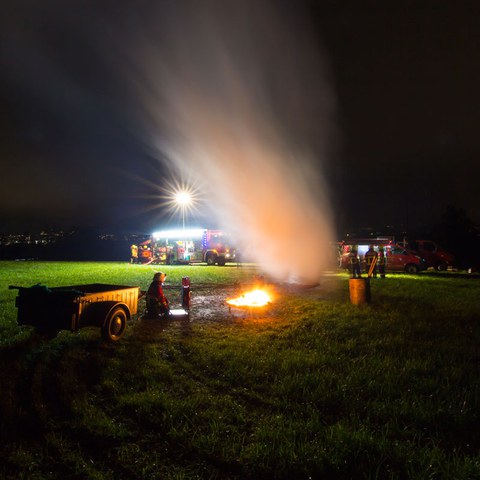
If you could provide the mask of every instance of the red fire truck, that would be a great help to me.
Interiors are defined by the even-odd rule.
[[[147,264],[152,263],[153,259],[152,241],[153,240],[149,239],[142,242],[140,243],[138,247],[138,263],[145,264]]]
[[[152,259],[151,263],[172,265],[170,264],[183,264],[200,263],[205,262],[209,265],[216,265],[223,266],[227,262],[235,262],[235,250],[232,246],[231,235],[220,230],[212,230],[201,228],[198,229],[185,229],[157,231],[152,234],[151,244],[152,252]]]

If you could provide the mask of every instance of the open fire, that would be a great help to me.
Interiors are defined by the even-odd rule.
[[[261,289],[256,289],[249,292],[244,293],[236,298],[226,300],[227,304],[231,306],[238,307],[249,307],[253,308],[258,307],[264,307],[272,302],[270,295],[265,291]]]

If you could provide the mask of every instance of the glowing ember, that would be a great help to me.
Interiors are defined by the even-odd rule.
[[[265,306],[271,302],[270,296],[263,290],[258,289],[242,294],[240,297],[226,300],[229,305],[237,307],[260,307]]]

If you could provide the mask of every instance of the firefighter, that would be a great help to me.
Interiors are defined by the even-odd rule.
[[[352,246],[349,253],[348,258],[349,256],[349,261],[351,274],[351,278],[361,278],[360,264],[360,260],[358,255],[358,251],[356,246]]]
[[[386,261],[386,257],[384,248],[381,244],[379,247],[378,258],[378,270],[381,278],[385,278]]]
[[[154,274],[153,280],[148,289],[146,296],[147,318],[157,318],[161,316],[165,316],[169,314],[169,303],[163,292],[163,284],[167,275],[161,271]]]
[[[368,274],[373,264],[373,268],[372,273],[375,278],[377,277],[377,263],[378,255],[376,251],[375,253],[374,246],[370,244],[369,248],[365,254],[364,258],[365,260],[365,270]]]
[[[133,264],[137,264],[138,262],[138,247],[136,244],[132,244],[130,248],[131,248],[131,263]]]

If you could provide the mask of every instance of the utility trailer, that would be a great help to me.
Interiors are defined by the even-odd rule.
[[[103,284],[90,284],[48,288],[41,285],[26,287],[9,286],[9,289],[19,289],[15,304],[18,309],[16,322],[20,325],[32,325],[39,333],[54,334],[61,330],[68,330],[75,332],[84,327],[100,327],[103,339],[108,342],[117,342],[124,334],[127,321],[137,312],[138,300],[141,295],[140,287]]]

